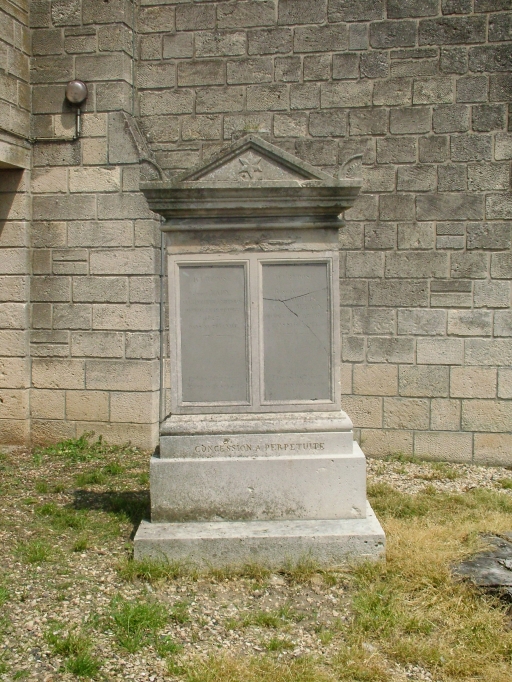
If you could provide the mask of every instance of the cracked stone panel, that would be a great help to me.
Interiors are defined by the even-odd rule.
[[[328,400],[331,396],[331,353],[330,312],[328,282],[328,267],[326,263],[265,264],[263,268],[264,392],[266,400]]]

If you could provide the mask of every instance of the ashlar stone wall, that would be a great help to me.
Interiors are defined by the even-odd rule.
[[[125,0],[34,0],[31,4],[32,42],[32,128],[34,136],[71,134],[75,116],[63,103],[64,84],[72,77],[83,78],[91,89],[84,113],[84,137],[76,143],[34,144],[32,190],[32,320],[31,429],[36,441],[91,431],[150,446],[158,433],[160,242],[157,217],[150,213],[138,187],[140,152],[130,131],[130,120],[144,133],[154,160],[169,174],[186,169],[246,132],[255,132],[331,174],[352,155],[363,152],[364,192],[348,215],[340,240],[342,271],[340,284],[344,407],[354,421],[365,452],[373,456],[396,451],[457,461],[512,462],[512,280],[510,167],[512,158],[509,106],[512,90],[512,0],[141,0],[140,6]]]
[[[28,350],[28,314],[30,199],[28,193],[30,182],[30,145],[24,138],[30,133],[30,97],[29,74],[30,36],[28,26],[28,2],[24,0],[0,0],[0,442],[15,443],[26,442],[29,435],[29,388],[30,384]]]

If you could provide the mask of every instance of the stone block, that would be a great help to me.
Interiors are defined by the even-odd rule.
[[[90,168],[80,167],[69,169],[69,188],[70,192],[116,192],[120,190],[121,186],[121,173],[119,167],[113,168]]]
[[[157,361],[122,360],[86,360],[86,388],[94,390],[117,391],[157,391],[159,386],[159,373]]]
[[[488,271],[488,257],[486,253],[468,252],[464,253],[452,254],[451,259],[451,266],[450,277],[457,278],[486,279]]]
[[[337,145],[335,141],[331,140],[306,140],[298,140],[295,144],[295,149],[298,156],[303,159],[314,165],[336,165],[337,161]]]
[[[32,329],[46,329],[51,327],[52,311],[52,307],[50,303],[31,303],[31,313],[30,317],[31,321]]]
[[[137,331],[142,330],[155,330],[159,328],[159,309],[157,305],[132,304],[128,305],[102,304],[95,304],[93,307],[93,329],[112,330],[126,331],[131,330]]]
[[[32,384],[35,388],[56,389],[80,389],[84,388],[85,376],[85,364],[82,360],[66,359],[32,358]]]
[[[328,18],[330,22],[353,22],[377,20],[384,18],[385,6],[384,0],[329,0],[328,5]]]
[[[70,277],[33,276],[30,283],[31,301],[69,301],[71,292],[70,287]]]
[[[512,438],[511,434],[489,434],[477,433],[474,437],[474,463],[483,464],[494,466],[499,466],[510,467],[511,460]]]
[[[486,195],[486,217],[489,219],[512,219],[512,197],[508,194]]]
[[[158,332],[136,332],[134,333],[126,333],[126,341],[125,354],[126,358],[141,359],[154,359],[159,357],[160,349],[160,340]]]
[[[474,249],[505,250],[511,248],[512,244],[512,226],[507,222],[501,223],[497,222],[491,223],[469,223],[467,229],[467,249]]]
[[[178,86],[223,85],[225,82],[225,66],[221,61],[211,60],[202,60],[198,61],[178,62]]]
[[[213,113],[243,111],[244,95],[244,90],[240,87],[233,86],[229,88],[206,88],[197,91],[196,98],[196,113]]]
[[[107,154],[107,148],[106,139],[84,139],[82,142],[82,160],[84,165],[105,165],[108,163]]]
[[[173,87],[176,83],[176,68],[174,63],[143,63],[139,65],[137,72],[137,85],[141,89]]]
[[[140,93],[140,99],[141,115],[146,116],[162,114],[174,114],[193,113],[193,108],[194,96],[192,91],[186,90],[179,90],[175,91],[165,90],[160,91],[149,91]]]
[[[434,365],[403,366],[399,367],[399,395],[424,398],[429,397],[448,397],[449,393],[449,367],[438,366]]]
[[[506,366],[512,365],[512,339],[467,339],[465,342],[465,365]]]
[[[380,220],[407,220],[414,212],[414,197],[406,194],[384,194],[380,197],[379,204],[379,210]]]
[[[495,160],[512,160],[512,134],[508,133],[497,133],[495,137]]]
[[[373,306],[398,307],[428,306],[428,282],[425,280],[410,280],[402,279],[400,280],[387,280],[369,283],[369,304]]]
[[[416,17],[435,16],[438,14],[438,4],[437,0],[388,0],[387,5],[387,17],[391,19],[404,18],[412,18]]]
[[[333,80],[346,80],[359,78],[359,69],[360,57],[359,53],[343,53],[333,55],[332,60],[332,66]]]
[[[441,73],[452,74],[452,73],[461,75],[467,73],[468,69],[468,51],[466,47],[445,48],[441,47],[440,51],[439,66]]]
[[[133,46],[133,36],[132,32],[128,26],[119,24],[111,24],[107,26],[98,27],[98,47],[100,52],[124,52],[133,57],[134,44]],[[79,52],[96,52],[95,36],[96,30],[92,30],[93,35],[89,36],[82,36],[81,49],[77,50]],[[93,38],[90,42],[86,38]],[[65,50],[73,52],[75,50]],[[69,41],[68,37],[65,41]],[[75,39],[75,45],[77,44]]]
[[[406,107],[402,107],[390,110],[390,132],[394,134],[429,133],[431,129],[431,115],[430,108],[426,107],[416,107],[412,108]]]
[[[512,398],[512,368],[506,367],[498,368],[498,397],[501,398],[508,399]]]
[[[347,255],[347,263],[346,265],[348,277],[384,277],[384,257],[382,253],[376,252],[366,252],[364,251],[360,253],[350,251]]]
[[[139,249],[120,250],[122,249],[110,250],[95,250],[90,253],[90,271],[92,275],[107,275],[152,274],[157,271],[157,256],[154,249],[137,248]]]
[[[470,103],[483,102],[487,102],[488,80],[487,76],[469,76],[467,77],[462,77],[457,79],[456,88],[456,101]]]
[[[73,301],[78,302],[126,302],[128,293],[128,284],[126,278],[116,277],[75,277],[73,280]]]
[[[274,114],[274,133],[275,137],[298,137],[303,138],[307,136],[308,124],[307,114],[301,112],[285,114]]]
[[[344,396],[342,400],[342,409],[350,415],[355,427],[382,428],[382,398],[370,396]]]
[[[496,311],[494,315],[494,336],[498,337],[507,336],[512,336],[512,311]]]
[[[477,220],[483,218],[483,204],[482,197],[473,195],[468,193],[461,193],[457,194],[439,194],[419,195],[416,199],[416,215],[418,220],[424,221],[437,220],[441,221],[446,220]]]
[[[481,43],[485,42],[486,34],[486,24],[485,17],[473,17],[442,18],[421,20],[419,23],[419,45],[462,44]]]
[[[414,362],[414,340],[412,339],[397,337],[369,337],[367,343],[367,361],[372,362],[401,363],[407,364]],[[397,393],[396,390],[391,393],[393,395]]]
[[[347,116],[345,112],[333,110],[335,111],[328,111],[312,112],[309,117],[309,131],[312,136],[317,137],[336,137],[345,136],[347,132]]]
[[[193,58],[193,33],[175,33],[177,34],[165,35],[163,37],[163,59],[172,59]]]
[[[491,136],[481,134],[475,135],[469,134],[467,135],[452,135],[450,144],[451,148],[451,157],[452,161],[461,162],[490,160],[492,157],[492,141]]]
[[[391,61],[391,74],[393,77],[422,76],[432,76],[437,75],[438,69],[438,62],[434,59],[428,59],[424,60],[418,59],[413,59],[409,60]]]
[[[315,109],[320,107],[320,90],[318,84],[307,83],[305,84],[293,84],[290,88],[290,109]]]
[[[508,74],[497,74],[489,76],[489,101],[496,102],[504,101],[505,102],[509,101],[512,90],[512,75]]]
[[[430,424],[432,430],[441,431],[460,431],[461,401],[459,400],[440,398],[433,398],[430,402]]]
[[[379,81],[374,84],[373,97],[373,104],[377,106],[389,106],[406,105],[412,103],[412,79],[408,78],[392,78],[384,81]]]
[[[350,122],[350,133],[352,136],[357,135],[375,135],[386,134],[388,127],[388,112],[384,109],[371,107],[370,109],[353,110],[349,112]]]
[[[450,396],[460,398],[496,398],[496,368],[474,367],[452,367],[450,375]]]
[[[253,111],[282,111],[288,109],[288,89],[286,85],[272,84],[274,85],[250,85],[247,89],[247,108]]]
[[[438,175],[437,188],[439,192],[445,192],[464,191],[468,189],[467,182],[467,169],[465,165],[459,164],[461,165],[451,164],[453,165],[438,166]]]
[[[271,115],[264,113],[253,114],[224,116],[224,139],[231,140],[233,134],[245,131],[268,133],[271,133]]]
[[[28,306],[24,303],[0,303],[0,329],[26,329],[28,322]]]
[[[219,28],[241,28],[259,26],[270,26],[275,24],[276,17],[275,2],[272,0],[262,0],[258,2],[251,1],[247,2],[225,3],[217,6],[217,24]]]
[[[342,341],[342,358],[344,362],[353,362],[364,361],[365,357],[365,341],[364,337],[350,336],[343,336]]]
[[[443,133],[464,132],[469,129],[469,107],[465,105],[445,105],[447,106],[434,107],[433,114],[433,128],[436,133]]]
[[[398,247],[400,250],[405,249],[413,249],[417,250],[430,249],[434,248],[435,239],[433,223],[405,223],[398,223]]]
[[[472,400],[464,400],[462,404],[462,429],[469,431],[508,432],[512,431],[512,402],[499,400],[485,400],[476,399]]]
[[[9,357],[25,357],[28,353],[28,332],[21,330],[8,330],[0,329],[0,356]]]
[[[388,397],[384,399],[384,427],[387,428],[404,430],[411,429],[425,430],[429,428],[429,418],[430,414],[429,401],[424,399]],[[365,450],[367,450],[365,442]]]
[[[352,312],[353,328],[353,333],[366,335],[377,334],[394,334],[396,329],[395,315],[389,311],[376,308],[354,308]]]
[[[178,31],[191,30],[211,29],[215,28],[216,17],[215,12],[215,6],[206,3],[198,4],[187,3],[176,7],[176,27]]]
[[[66,419],[84,421],[109,421],[109,395],[107,392],[95,391],[66,391]]]
[[[441,253],[433,251],[404,251],[402,252],[386,254],[385,278],[397,278],[402,277],[406,278],[419,277],[431,278],[432,277],[442,278],[448,276],[448,254]]]
[[[360,65],[360,69],[361,77],[372,78],[386,78],[389,74],[389,56],[387,52],[380,52],[375,51],[361,54]]]
[[[418,339],[417,344],[416,356],[419,365],[458,365],[462,364],[464,355],[464,343],[462,339]]]
[[[490,42],[494,42],[509,41],[512,33],[512,18],[509,12],[502,14],[494,14],[489,17],[489,21],[488,38]]]
[[[286,25],[303,24],[321,24],[327,21],[327,0],[318,0],[312,4],[309,0],[280,0],[278,8],[278,23]]]
[[[402,21],[383,21],[370,24],[370,45],[374,48],[386,49],[396,47],[403,47],[414,46],[416,42],[417,31],[416,22],[404,20]]]
[[[240,84],[244,83],[248,84],[268,82],[272,81],[272,62],[270,58],[252,58],[235,61],[227,61],[227,84]]]
[[[413,432],[401,430],[399,431],[375,429],[363,429],[361,432],[361,441],[365,449],[365,453],[369,456],[378,457],[382,457],[399,453],[403,455],[412,455],[413,449]]]
[[[448,312],[448,334],[459,336],[490,336],[492,331],[492,312],[481,310],[475,311],[461,311],[453,310]]]
[[[304,57],[303,69],[304,81],[314,81],[329,80],[331,76],[331,55],[316,54],[314,55],[308,55]]]
[[[301,80],[302,67],[301,58],[298,56],[293,56],[289,57],[277,57],[274,61],[274,78],[276,82],[297,82]]]
[[[394,167],[390,165],[383,165],[372,168],[364,167],[363,187],[361,191],[378,193],[385,192],[391,192],[395,189],[396,181],[396,172]],[[374,235],[379,240],[378,234],[382,234],[383,239],[388,243],[388,239],[385,234],[393,241],[393,246],[396,242],[396,227],[383,223],[375,226]],[[388,246],[368,246],[368,248],[391,248]],[[390,235],[393,231],[393,236]],[[379,243],[376,240],[375,244]]]
[[[217,32],[200,32],[195,35],[195,51],[196,57],[214,57],[246,55],[246,36],[245,32]]]
[[[63,53],[63,37],[62,30],[57,28],[51,29],[42,29],[33,31],[32,36],[32,55],[57,55]]]
[[[32,389],[30,393],[30,417],[37,419],[45,419],[60,420],[65,418],[65,392],[61,390]]]
[[[368,49],[369,45],[369,33],[367,24],[351,24],[349,27],[349,50],[364,50]]]
[[[506,308],[510,306],[510,283],[497,281],[475,281],[474,298],[474,307],[499,308]]]
[[[418,165],[416,166],[399,166],[397,176],[397,190],[409,192],[431,192],[436,189],[437,181],[436,166],[424,165]]]
[[[91,329],[91,306],[80,304],[57,304],[53,305],[53,329]]]
[[[83,79],[104,81],[123,80],[128,83],[132,83],[132,61],[129,55],[122,53],[106,53],[98,55],[91,55],[77,56],[75,59],[75,69],[76,77]]]
[[[449,155],[448,136],[436,135],[434,136],[429,136],[421,137],[419,141],[419,160],[423,163],[441,163],[447,160]]]
[[[370,106],[372,102],[372,83],[368,81],[363,80],[359,81],[338,83],[326,83],[321,85],[321,104],[322,108],[353,107],[361,107]]]
[[[446,332],[446,312],[442,310],[434,310],[411,309],[407,310],[398,310],[398,334],[410,335],[433,336],[443,336]]]
[[[509,72],[512,68],[512,54],[508,45],[489,45],[471,48],[469,51],[469,67],[472,72],[498,72],[502,71]]]
[[[133,447],[137,447],[146,450],[153,450],[158,442],[158,423],[152,424],[115,423],[101,422],[78,422],[70,422],[76,426],[76,436],[93,431],[97,437],[101,436],[106,441],[110,443],[121,444],[129,444]]]
[[[378,209],[377,196],[367,194],[359,196],[354,206],[344,213],[346,219],[352,221],[377,221],[378,217]]]
[[[164,32],[162,31],[171,32],[174,30],[174,20],[175,16],[174,7],[165,5],[156,7],[141,7],[138,11],[138,31],[141,33]]]
[[[472,435],[463,433],[423,432],[417,432],[414,436],[414,454],[419,457],[424,459],[465,463],[471,463],[472,459]]]
[[[159,396],[158,392],[154,392],[150,393],[146,392],[110,392],[110,421],[115,422],[141,423],[144,424],[157,422],[159,418]]]
[[[472,0],[442,0],[442,11],[443,15],[464,14],[470,14],[472,11]]]
[[[319,52],[342,51],[348,49],[348,32],[347,27],[342,24],[334,26],[328,24],[321,26],[300,26],[294,29],[294,37],[293,48],[295,53],[308,52]]]
[[[93,331],[95,332],[76,332],[71,334],[71,356],[78,357],[119,358],[123,357],[124,349],[123,333]]]
[[[417,149],[417,143],[415,138],[408,137],[406,138],[393,138],[377,139],[377,162],[385,164],[406,163],[412,163],[416,161]]]
[[[353,222],[344,225],[339,235],[339,245],[341,250],[349,250],[361,248],[363,247],[364,240],[363,225]]]
[[[413,87],[413,104],[424,104],[451,103],[453,100],[453,86],[452,79],[448,77],[438,77],[440,78],[415,79]]]
[[[286,54],[293,51],[293,36],[291,28],[272,28],[268,29],[261,29],[248,32],[248,55],[279,54]]]

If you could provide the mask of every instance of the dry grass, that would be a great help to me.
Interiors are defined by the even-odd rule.
[[[183,682],[404,682],[408,680],[435,682],[506,682],[512,679],[512,633],[506,605],[451,577],[451,566],[484,546],[480,534],[510,531],[512,524],[512,494],[500,478],[493,489],[476,489],[460,494],[438,493],[429,483],[448,469],[435,464],[424,478],[426,485],[419,494],[407,495],[379,482],[369,486],[369,497],[387,533],[387,562],[360,565],[341,573],[322,571],[308,560],[274,574],[258,564],[202,575],[186,564],[135,562],[130,558],[132,532],[147,509],[147,453],[80,440],[37,452],[34,461],[29,453],[9,455],[0,460],[3,515],[0,526],[4,550],[0,566],[0,680],[7,682],[17,679],[63,681],[88,678],[109,681],[131,679]],[[222,641],[230,640],[231,653],[222,653]],[[399,461],[407,477],[409,462]]]

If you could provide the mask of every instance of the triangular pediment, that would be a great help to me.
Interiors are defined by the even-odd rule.
[[[332,185],[336,182],[334,178],[278,147],[252,135],[243,138],[204,163],[199,165],[175,178],[173,184],[188,187],[244,186],[251,185],[261,186],[271,185],[278,186],[312,184]]]

